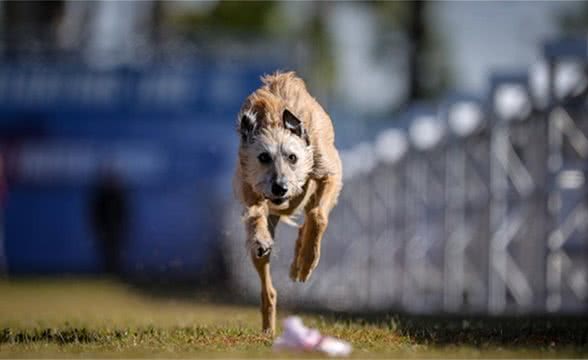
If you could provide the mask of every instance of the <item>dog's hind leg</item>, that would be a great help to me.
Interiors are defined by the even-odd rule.
[[[290,275],[291,280],[296,281],[297,281],[298,277],[299,267],[299,260],[300,254],[302,247],[303,236],[304,230],[304,226],[300,226],[298,230],[298,234],[297,239],[295,244],[295,248],[293,260],[290,269],[289,277]]]
[[[328,218],[331,211],[335,205],[342,186],[340,174],[335,176],[328,176],[318,181],[318,186],[315,194],[306,208],[305,221],[299,232],[299,236],[296,246],[301,248],[296,251],[297,257],[292,265],[290,273],[292,280],[306,282],[318,264],[320,256],[320,251],[321,241],[328,224]]]

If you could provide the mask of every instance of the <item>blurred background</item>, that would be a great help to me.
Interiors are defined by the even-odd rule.
[[[243,99],[260,85],[259,76],[280,69],[297,71],[333,119],[344,165],[345,187],[324,242],[321,263],[309,284],[292,284],[287,278],[296,231],[283,225],[279,228],[273,270],[282,303],[321,309],[352,311],[392,309],[419,313],[460,312],[499,314],[527,312],[584,313],[588,307],[588,219],[586,173],[588,166],[588,125],[586,96],[588,88],[588,4],[581,2],[348,2],[21,1],[0,3],[0,274],[10,278],[35,275],[109,275],[140,284],[191,284],[196,287],[229,289],[243,301],[257,302],[258,280],[245,253],[243,230],[231,184],[238,142],[233,126]]]

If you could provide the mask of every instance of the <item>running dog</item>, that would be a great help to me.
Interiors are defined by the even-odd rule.
[[[342,167],[339,155],[334,143],[334,131],[330,117],[307,90],[304,81],[293,72],[278,72],[261,78],[263,85],[246,99],[238,115],[237,129],[240,139],[238,162],[234,179],[234,186],[237,197],[244,207],[243,220],[247,235],[247,247],[261,282],[261,310],[263,331],[273,335],[275,330],[277,295],[272,283],[270,272],[270,258],[276,226],[280,220],[292,223],[291,217],[304,210],[304,223],[299,228],[293,259],[290,269],[290,278],[294,281],[306,282],[319,262],[321,241],[327,227],[329,215],[336,203],[342,187]]]

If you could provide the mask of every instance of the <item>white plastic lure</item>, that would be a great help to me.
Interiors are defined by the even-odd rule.
[[[351,353],[352,349],[351,345],[345,341],[328,336],[322,336],[318,330],[305,327],[299,317],[295,316],[290,316],[284,320],[283,325],[284,330],[283,334],[276,339],[273,346],[274,350],[279,351],[285,350],[294,351],[317,352],[321,352],[330,356],[347,356]]]

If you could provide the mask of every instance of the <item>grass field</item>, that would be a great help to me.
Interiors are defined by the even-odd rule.
[[[271,357],[275,356],[271,349],[272,340],[259,332],[259,316],[256,307],[219,302],[218,296],[193,292],[193,296],[164,296],[114,281],[102,280],[0,280],[0,357]],[[588,321],[582,317],[551,319],[446,319],[383,315],[364,317],[344,315],[302,313],[303,320],[325,333],[341,337],[351,342],[354,347],[353,357],[369,358],[394,357],[584,357],[588,356]],[[279,354],[286,357],[300,357],[300,354]],[[279,309],[280,318],[290,312]]]

